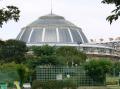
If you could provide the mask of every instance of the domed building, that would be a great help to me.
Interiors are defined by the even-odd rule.
[[[80,50],[85,52],[88,56],[93,57],[93,56],[98,57],[105,57],[114,58],[118,60],[120,58],[119,54],[117,50],[111,47],[106,46],[99,44],[90,44],[87,39],[81,28],[66,20],[64,17],[53,14],[49,14],[49,15],[42,16],[35,21],[33,22],[29,25],[23,28],[19,34],[16,39],[19,40],[26,42],[27,46],[41,46],[47,44],[51,46],[72,46],[76,47]]]
[[[19,40],[21,40],[27,43],[27,45],[44,45],[42,44],[57,45],[59,46],[64,45],[75,45],[79,43],[79,44],[88,43],[88,41],[86,37],[82,31],[82,29],[76,26],[70,22],[64,19],[64,17],[53,14],[51,14],[44,16],[40,17],[40,18],[24,28],[23,28],[17,38]]]

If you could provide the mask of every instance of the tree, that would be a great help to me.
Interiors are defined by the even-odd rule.
[[[20,12],[20,11],[17,7],[13,6],[6,6],[6,8],[4,8],[0,9],[0,26],[1,28],[3,24],[5,21],[5,23],[10,20],[13,20],[17,22],[19,20],[20,14],[19,16]]]
[[[105,82],[106,74],[107,73],[109,73],[112,68],[112,62],[111,61],[103,60],[92,60],[88,62],[84,65],[84,66],[87,73],[94,81],[101,82]]]
[[[45,46],[33,47],[32,48],[33,51],[35,56],[37,57],[36,60],[37,58],[37,63],[39,63],[39,65],[67,65],[72,66],[79,65],[84,62],[85,62],[85,61],[87,57],[85,53],[81,52],[74,47],[69,47],[65,46],[63,47],[59,47],[57,48],[53,46],[54,47],[46,45]]]
[[[0,40],[0,58],[3,58],[2,51],[3,53],[3,48],[5,44],[5,42],[4,41]]]
[[[78,50],[76,49],[78,48],[65,46],[64,47],[60,47],[56,50],[56,54],[59,56],[62,56],[65,60],[63,61],[68,62],[66,64],[70,66],[77,65],[75,64],[79,65],[84,62],[85,62],[87,57],[85,53],[81,52]]]
[[[56,66],[60,65],[64,65],[65,64],[64,61],[62,61],[63,58],[56,55],[56,47],[52,46],[45,45],[43,46],[35,46],[30,49],[32,49],[34,54],[36,57],[36,62],[35,60],[36,65],[58,65]]]
[[[36,56],[42,56],[47,55],[51,55],[55,54],[55,47],[53,46],[54,47],[51,46],[46,45],[42,46],[34,46],[31,48]]]
[[[40,60],[38,61],[39,65],[45,65],[52,66],[50,65],[54,66],[58,66],[65,65],[64,61],[60,58],[58,57],[60,56],[52,55],[48,55],[50,56],[44,55],[46,56],[42,56]]]
[[[120,0],[103,0],[102,3],[109,4],[114,4],[116,8],[110,13],[114,13],[113,14],[107,17],[106,20],[108,20],[110,23],[110,25],[113,21],[114,19],[115,21],[119,18],[120,14]]]
[[[24,61],[25,59],[25,54],[27,51],[27,47],[25,43],[25,42],[20,41],[16,40],[7,40],[4,45],[1,49],[1,53],[2,59],[3,60],[6,62],[10,62],[13,61],[17,63],[20,63]]]

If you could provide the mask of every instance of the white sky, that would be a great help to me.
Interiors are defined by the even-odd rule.
[[[82,28],[84,32],[88,39],[94,39],[98,40],[101,38],[107,39],[110,37],[117,38],[115,37],[120,37],[120,18],[118,21],[114,22],[113,22],[111,26],[110,25],[106,20],[106,18],[114,8],[114,6],[112,5],[101,4],[101,0],[53,0],[53,13],[59,15],[63,16],[68,20],[78,26]],[[29,24],[40,17],[41,16],[45,15],[50,13],[51,4],[51,0],[2,0],[0,2],[0,8],[7,5],[14,5],[18,6],[21,11],[21,15],[20,20],[16,23],[13,21],[9,21],[6,25],[5,23],[1,29],[0,27],[0,38],[3,40],[11,39],[16,37],[20,31],[22,27],[23,27]]]

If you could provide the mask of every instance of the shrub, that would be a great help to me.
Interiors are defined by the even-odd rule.
[[[35,80],[34,82],[33,80],[32,89],[61,89],[65,88],[70,89],[76,89],[76,86],[73,82],[69,81],[65,81],[51,80],[45,81]]]
[[[91,61],[86,63],[85,66],[84,66],[87,73],[94,81],[104,83],[105,82],[106,74],[107,72],[108,74],[111,69],[112,65],[113,64],[109,61],[105,60],[91,60]]]

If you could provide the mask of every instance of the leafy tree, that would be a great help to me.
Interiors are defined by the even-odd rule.
[[[42,46],[34,46],[31,48],[36,56],[41,56],[48,55],[46,56],[51,55],[55,54],[55,47],[53,46],[54,47],[51,46],[46,45]]]
[[[72,66],[77,64],[78,65],[79,65],[84,62],[85,62],[87,57],[85,53],[81,52],[74,47],[73,47],[63,46],[65,47],[60,47],[56,50],[56,54],[59,56],[65,57],[64,58],[68,65]]]
[[[20,14],[20,10],[15,6],[7,6],[5,7],[0,9],[0,26],[1,28],[3,24],[5,21],[5,23],[10,20],[13,20],[17,22],[19,20]]]
[[[110,23],[111,24],[114,19],[115,21],[119,18],[120,14],[120,0],[103,0],[102,3],[109,4],[114,4],[116,8],[110,13],[114,13],[106,18]]]
[[[5,42],[4,41],[0,40],[0,59],[3,58],[2,52],[3,50],[3,46],[4,48]]]
[[[56,47],[52,46],[45,45],[43,46],[34,47],[30,48],[33,50],[35,56],[36,55],[37,56],[36,61],[35,60],[36,65],[64,65],[65,64],[63,60],[62,62],[62,57],[58,57],[56,54]]]
[[[6,44],[0,49],[2,49],[1,53],[2,59],[4,59],[5,62],[9,62],[14,61],[17,63],[20,63],[25,60],[25,53],[27,52],[27,48],[25,43],[21,41],[13,40],[8,40],[4,43]]]
[[[0,41],[0,48],[3,44],[4,45],[5,42],[1,40]]]
[[[37,64],[46,65],[64,65],[75,66],[76,64],[79,65],[81,65],[79,64],[85,62],[85,61],[87,57],[85,56],[87,55],[79,51],[74,47],[59,47],[57,48],[53,46],[54,47],[46,45],[44,46],[34,47],[30,48],[33,50],[34,54],[37,58],[35,59],[39,60],[37,62],[36,60]]]
[[[55,55],[52,55],[48,56],[42,56],[40,60],[39,59],[39,64],[42,65],[52,65],[56,66],[65,65],[64,60],[63,60]]]
[[[100,82],[104,82],[106,77],[106,73],[109,73],[112,67],[112,62],[111,61],[103,60],[92,60],[88,62],[84,65],[84,66],[87,73],[94,81]]]

